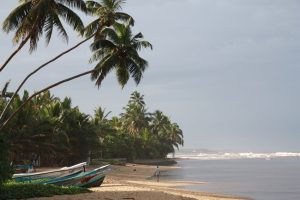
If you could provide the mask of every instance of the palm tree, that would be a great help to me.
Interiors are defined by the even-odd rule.
[[[88,12],[90,15],[97,16],[97,19],[88,25],[84,30],[87,39],[85,39],[69,49],[61,53],[57,56],[36,68],[36,69],[29,74],[24,79],[13,94],[11,99],[2,112],[0,116],[0,120],[2,119],[6,111],[14,98],[29,78],[42,69],[51,63],[55,61],[64,55],[72,51],[81,45],[89,40],[94,37],[100,39],[98,38],[102,38],[101,33],[103,28],[110,25],[118,20],[123,20],[132,19],[130,15],[126,14],[127,13],[118,12],[121,8],[121,4],[125,1],[107,0],[102,0],[102,4],[92,1],[88,1],[87,4]],[[133,24],[133,20],[131,20],[131,24]]]
[[[95,112],[94,121],[95,125],[97,125],[107,121],[107,116],[112,112],[110,111],[106,113],[105,109],[106,111],[106,109],[99,106],[99,107],[96,108]]]
[[[103,138],[106,134],[115,132],[115,131],[109,123],[109,121],[107,118],[111,111],[107,112],[105,111],[106,109],[99,106],[99,107],[96,108],[94,116],[92,120],[93,124],[94,124],[97,131],[97,134],[99,138]]]
[[[96,70],[90,70],[85,72],[84,72],[80,74],[70,77],[61,81],[55,83],[35,93],[29,97],[24,100],[20,105],[16,107],[17,109],[7,118],[9,119],[4,120],[4,121],[0,126],[0,130],[2,130],[15,116],[17,114],[30,102],[30,100],[39,95],[55,87],[64,83],[78,78],[86,75],[90,74]]]
[[[85,27],[85,30],[84,30],[86,37],[95,36],[95,40],[98,39],[103,38],[103,36],[101,32],[103,28],[112,26],[115,22],[120,21],[126,21],[130,19],[131,18],[132,19],[132,17],[126,13],[118,11],[121,10],[121,5],[126,2],[123,0],[99,0],[99,2],[93,1],[88,1],[86,2],[88,13],[93,16],[97,16],[97,19],[93,21]],[[131,20],[131,25],[134,25],[134,20]]]
[[[135,91],[131,94],[130,99],[127,106],[124,108],[125,112],[121,114],[121,119],[123,130],[124,130],[128,133],[134,136],[136,136],[145,132],[144,130],[148,128],[149,120],[150,120],[149,115],[146,108],[145,107],[144,96],[139,93]]]
[[[147,111],[144,107],[138,106],[135,104],[129,104],[125,109],[125,113],[122,113],[121,116],[122,126],[125,131],[130,134],[136,136],[140,134],[144,129],[148,128],[148,122],[149,120]]]
[[[140,33],[133,35],[130,27],[131,19],[124,24],[115,23],[112,28],[105,28],[102,32],[106,37],[106,39],[100,39],[94,42],[91,46],[92,51],[94,52],[90,62],[99,61],[95,67],[95,71],[91,74],[91,79],[96,81],[96,84],[99,88],[103,80],[110,71],[115,70],[117,77],[119,83],[123,88],[129,79],[130,75],[133,78],[136,84],[139,84],[142,77],[143,73],[148,65],[148,62],[139,56],[138,51],[144,48],[150,47],[152,50],[152,45],[147,41],[142,40],[144,36]]]
[[[167,132],[168,139],[169,139],[173,146],[174,146],[178,149],[179,149],[179,145],[182,145],[182,147],[184,143],[183,138],[183,131],[182,131],[177,123],[173,123],[172,125],[171,123]]]
[[[8,92],[7,90],[10,83],[10,81],[7,81],[4,86],[2,90],[1,92],[0,90],[0,98],[4,98],[6,101],[6,98],[10,98],[14,95],[13,94],[12,92]]]
[[[15,35],[13,39],[14,43],[20,43],[19,46],[11,55],[0,68],[1,72],[13,57],[20,51],[25,44],[29,41],[30,45],[29,51],[31,52],[35,50],[38,42],[45,32],[46,44],[50,42],[54,28],[56,28],[64,40],[68,41],[68,35],[62,23],[60,18],[64,19],[73,29],[79,32],[83,30],[84,26],[79,16],[73,11],[70,9],[75,8],[80,10],[86,12],[86,6],[83,0],[20,0],[19,2],[21,3],[18,7],[13,10],[5,20],[3,24],[3,30],[7,33],[15,30]]]
[[[12,119],[31,99],[40,94],[48,90],[61,84],[78,78],[86,75],[91,74],[92,80],[96,79],[96,85],[100,86],[102,81],[111,70],[116,69],[119,82],[122,87],[126,84],[129,79],[129,73],[138,85],[148,64],[148,62],[139,56],[138,51],[144,48],[150,47],[152,50],[152,46],[149,42],[141,40],[144,36],[140,33],[133,36],[130,27],[130,22],[128,21],[125,25],[121,24],[115,24],[113,29],[111,28],[107,28],[103,30],[106,34],[107,39],[101,39],[92,44],[92,49],[94,52],[92,59],[94,61],[100,61],[93,69],[68,78],[53,84],[37,92],[32,95],[18,107],[18,109],[13,112],[8,119],[3,122],[0,126],[0,130],[8,124]]]
[[[162,112],[158,110],[151,114],[151,120],[149,124],[151,132],[156,135],[159,135],[159,132],[164,132],[167,128],[167,126],[171,123],[169,118],[162,113]]]
[[[133,103],[139,105],[139,106],[143,106],[143,107],[145,106],[144,95],[141,95],[139,92],[135,91],[131,94],[130,98],[129,103]]]

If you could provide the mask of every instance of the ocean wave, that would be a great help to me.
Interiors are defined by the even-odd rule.
[[[230,153],[227,152],[223,153],[209,153],[189,154],[176,154],[175,157],[178,158],[188,159],[207,160],[224,160],[243,159],[264,159],[269,160],[275,158],[295,157],[299,157],[300,159],[300,153],[289,152],[285,152],[265,153],[255,153],[251,152],[239,153]]]

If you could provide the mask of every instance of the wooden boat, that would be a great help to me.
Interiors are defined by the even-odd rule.
[[[87,172],[83,172],[76,174],[63,177],[61,177],[49,180],[42,182],[39,183],[43,184],[52,184],[62,186],[70,186],[85,187],[87,188],[100,186],[104,180],[106,174],[110,169],[110,165],[106,165],[104,166],[103,166]]]
[[[30,182],[34,180],[41,179],[50,179],[72,175],[77,174],[77,172],[81,172],[84,171],[84,166],[88,163],[84,162],[83,163],[79,163],[79,164],[68,167],[64,167],[59,169],[47,171],[32,173],[26,173],[14,174],[12,178],[16,181],[19,182]]]
[[[105,175],[98,175],[88,181],[86,182],[82,182],[77,186],[87,188],[95,187],[99,187],[103,182],[105,178]]]

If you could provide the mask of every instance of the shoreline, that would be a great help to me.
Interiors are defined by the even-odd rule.
[[[147,200],[157,199],[168,200],[193,200],[197,199],[206,200],[249,200],[249,198],[238,197],[205,192],[199,192],[175,188],[180,186],[191,185],[205,184],[204,182],[182,181],[169,181],[164,179],[159,182],[152,178],[150,178],[153,174],[156,166],[133,164],[128,163],[124,166],[120,166],[112,165],[112,169],[106,177],[104,182],[100,187],[91,189],[92,193],[73,195],[66,195],[50,197],[34,198],[32,199],[41,200],[51,199],[58,200],[67,200],[71,199],[80,200],[88,199],[95,200],[106,200],[129,199],[138,200],[136,199]],[[162,177],[165,172],[178,169],[180,167],[174,166],[160,166],[160,170],[162,171]],[[95,167],[88,167],[88,170],[93,168]]]

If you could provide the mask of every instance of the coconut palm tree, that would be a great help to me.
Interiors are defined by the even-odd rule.
[[[140,33],[136,35],[132,35],[132,32],[130,28],[130,20],[125,24],[115,24],[113,29],[111,28],[107,28],[102,31],[106,34],[106,39],[100,39],[93,43],[91,47],[94,52],[94,54],[91,60],[94,61],[98,61],[98,64],[93,69],[68,78],[53,84],[37,92],[32,95],[18,107],[18,109],[13,112],[8,119],[3,122],[0,126],[0,130],[8,124],[11,120],[31,99],[40,94],[48,90],[61,84],[78,78],[86,75],[91,74],[92,80],[96,80],[96,85],[99,87],[101,83],[108,73],[114,69],[116,70],[117,74],[117,79],[123,88],[129,79],[129,74],[138,85],[142,77],[143,73],[148,65],[148,62],[139,56],[138,52],[143,48],[150,47],[152,50],[152,46],[148,41],[141,40],[144,36]]]
[[[13,57],[20,51],[25,44],[29,41],[30,45],[30,52],[34,51],[40,38],[45,34],[46,44],[50,42],[54,28],[56,28],[64,40],[68,41],[68,35],[61,21],[61,18],[71,26],[75,30],[79,32],[83,30],[84,26],[80,18],[72,9],[75,8],[80,10],[86,12],[86,6],[83,0],[20,0],[20,5],[12,11],[4,21],[3,26],[3,30],[7,33],[15,30],[15,34],[13,40],[16,43],[20,43],[19,46],[11,55],[0,68],[1,72]]]
[[[121,5],[126,2],[123,0],[99,0],[99,2],[95,1],[87,1],[86,3],[88,11],[89,14],[93,16],[98,17],[97,18],[86,26],[84,31],[86,36],[86,37],[95,36],[95,40],[98,39],[103,38],[103,36],[101,32],[103,28],[112,26],[115,22],[120,21],[126,21],[130,19],[131,18],[132,19],[132,17],[126,13],[119,11],[122,9]],[[131,20],[131,25],[134,25],[134,21],[135,20]]]
[[[91,76],[91,79],[97,83],[95,83],[99,88],[106,75],[113,70],[117,71],[116,72],[117,78],[119,83],[123,88],[128,81],[131,75],[136,84],[139,84],[143,74],[148,65],[148,62],[139,56],[138,52],[143,48],[151,48],[152,50],[152,45],[148,41],[144,41],[142,33],[139,33],[133,36],[131,29],[131,19],[124,24],[115,23],[112,28],[105,28],[102,32],[102,34],[106,35],[106,39],[100,39],[94,42],[91,46],[92,51],[94,52],[90,62],[98,62],[94,69],[94,71]]]
[[[178,149],[179,149],[179,145],[182,145],[182,147],[184,143],[183,138],[183,131],[182,131],[177,123],[172,123],[172,125],[171,123],[167,132],[167,136],[173,146],[174,146]]]
[[[107,120],[108,115],[112,112],[111,111],[107,112],[106,113],[106,108],[103,108],[99,106],[99,108],[98,106],[95,110],[94,121],[95,125],[101,124],[102,122],[106,122]]]
[[[148,122],[149,120],[147,110],[143,107],[138,106],[135,104],[129,104],[125,109],[125,113],[122,113],[121,116],[122,126],[125,131],[130,134],[136,136],[140,134],[141,134],[142,131],[148,127]]]
[[[6,98],[10,98],[14,95],[12,94],[14,93],[6,91],[8,90],[8,87],[10,83],[10,81],[7,81],[4,86],[2,90],[0,92],[0,98],[4,98],[6,101]]]
[[[171,123],[169,118],[162,113],[162,112],[158,110],[151,114],[151,119],[149,124],[151,132],[156,135],[159,135],[159,132],[163,132],[166,131],[168,125]]]
[[[130,103],[136,104],[143,107],[145,106],[144,95],[141,95],[139,92],[135,91],[131,94],[129,102]]]
[[[121,113],[121,119],[123,130],[124,130],[128,133],[134,136],[141,135],[144,130],[148,128],[149,120],[150,120],[149,115],[146,108],[145,107],[145,103],[143,97],[145,96],[135,91],[131,94],[130,99],[126,107],[122,108],[126,111],[123,113]]]
[[[101,32],[104,27],[109,26],[117,21],[121,20],[126,20],[131,19],[131,24],[133,24],[133,20],[130,15],[122,12],[118,12],[121,8],[121,4],[125,1],[107,0],[103,0],[102,2],[98,3],[94,1],[87,1],[88,14],[89,14],[98,18],[88,25],[84,30],[86,37],[87,38],[67,50],[61,53],[57,56],[36,68],[35,70],[28,74],[18,87],[12,96],[11,100],[9,102],[2,112],[0,116],[0,120],[2,119],[6,111],[11,103],[13,99],[17,94],[29,78],[42,69],[51,63],[55,61],[64,55],[72,51],[92,38],[98,39],[104,37],[101,36]]]
[[[70,81],[86,75],[90,74],[95,71],[93,70],[89,70],[85,72],[84,72],[68,78],[55,83],[37,92],[36,92],[32,95],[27,98],[18,106],[15,106],[13,107],[17,109],[0,125],[0,130],[2,130],[15,116],[17,114],[28,104],[31,100],[32,99],[37,96],[57,86]]]

